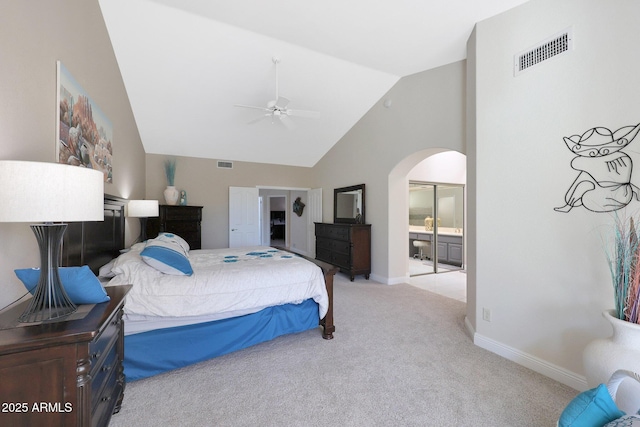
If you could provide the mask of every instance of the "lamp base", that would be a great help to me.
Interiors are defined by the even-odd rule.
[[[147,217],[141,217],[140,219],[141,229],[140,236],[140,240],[141,242],[145,242],[147,239],[147,230],[146,232],[147,224]]]
[[[39,245],[41,262],[40,277],[32,298],[27,308],[19,318],[19,321],[24,323],[43,322],[59,319],[74,313],[78,307],[71,301],[63,287],[59,277],[58,268],[61,241],[68,224],[43,224],[31,226]]]

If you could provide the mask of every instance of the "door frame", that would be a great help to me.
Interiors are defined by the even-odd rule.
[[[322,188],[298,187],[268,186],[257,185],[258,195],[260,198],[260,190],[274,190],[291,191],[306,192],[308,196],[313,195],[312,197],[307,197],[307,200],[304,212],[307,216],[307,247],[302,251],[296,248],[288,248],[294,252],[298,252],[310,257],[315,258],[315,222],[322,222]],[[290,231],[286,233],[286,244],[290,245],[291,237]],[[285,213],[287,220],[287,226],[290,226],[290,215],[288,208]],[[286,203],[290,203],[289,199]]]

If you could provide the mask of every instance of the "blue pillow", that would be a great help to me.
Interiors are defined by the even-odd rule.
[[[619,410],[616,405],[604,384],[600,384],[597,388],[585,391],[574,398],[564,410],[561,415],[558,424],[559,427],[600,427],[625,415],[625,413]]]
[[[155,239],[147,240],[146,248],[139,254],[144,262],[157,270],[165,274],[176,275],[185,275],[190,276],[193,272],[192,267],[185,251],[179,244],[172,242]]]
[[[109,301],[110,299],[99,280],[90,269],[87,265],[80,267],[64,267],[58,268],[59,276],[62,284],[68,296],[74,304],[94,304]],[[16,269],[15,274],[19,278],[30,293],[34,294],[40,275],[40,268],[31,268],[29,269]]]

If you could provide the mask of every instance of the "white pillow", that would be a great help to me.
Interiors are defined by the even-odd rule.
[[[110,278],[115,277],[116,274],[112,270],[115,264],[115,259],[113,259],[108,263],[99,268],[99,272],[98,277],[101,278]]]
[[[123,253],[115,259],[114,265],[112,266],[111,270],[114,274],[118,275],[123,273],[122,267],[127,264],[132,263],[140,263],[144,264],[140,256],[141,251],[144,249],[145,244],[134,244],[129,251]]]
[[[640,416],[636,415],[626,415],[606,424],[604,427],[640,427]]]
[[[175,243],[181,246],[184,250],[187,256],[190,249],[190,245],[181,237],[173,233],[166,232],[162,232],[157,236],[156,240],[171,242]]]

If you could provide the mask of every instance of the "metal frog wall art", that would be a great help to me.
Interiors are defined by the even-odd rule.
[[[629,204],[635,195],[636,200],[640,201],[640,189],[632,183],[633,163],[631,157],[622,150],[630,144],[640,130],[640,124],[633,126],[626,126],[614,131],[604,127],[595,127],[588,130],[581,135],[574,135],[562,138],[571,152],[578,155],[571,160],[570,167],[579,173],[565,195],[565,205],[553,209],[558,212],[568,212],[575,207],[582,207],[593,212],[610,212],[623,208]]]

